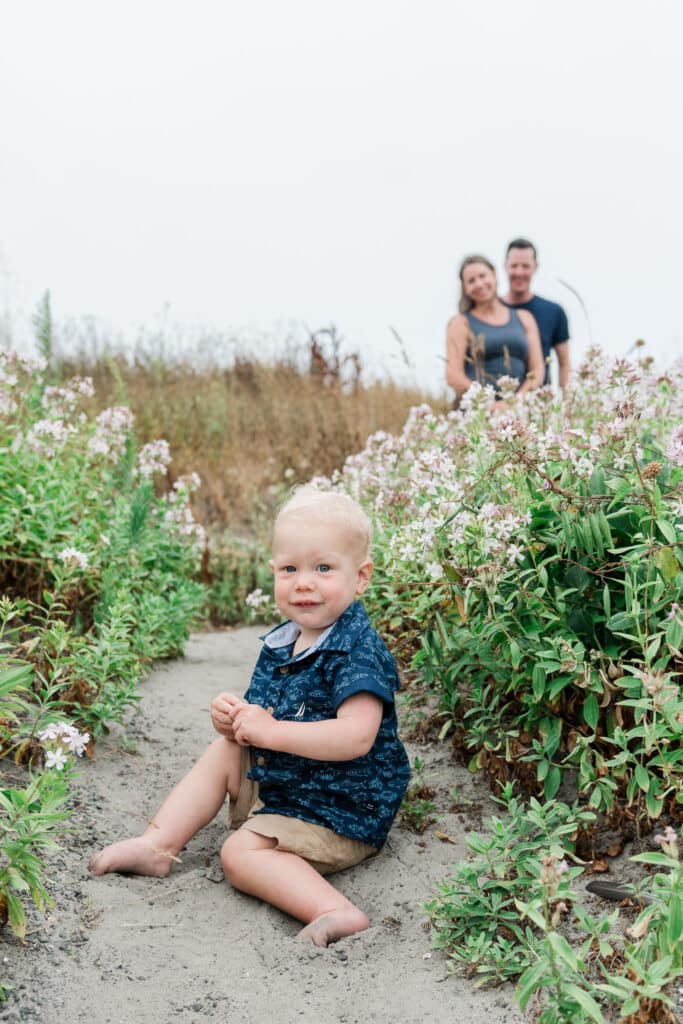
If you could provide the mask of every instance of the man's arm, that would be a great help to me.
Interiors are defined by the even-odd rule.
[[[315,722],[280,721],[273,718],[266,710],[255,704],[235,705],[232,715],[232,726],[235,740],[242,745],[252,745],[266,749],[292,754],[316,760],[339,761],[352,760],[365,754],[372,748],[382,720],[383,706],[381,699],[368,692],[360,692],[346,699],[338,708],[336,718]]]
[[[569,339],[563,342],[556,344],[554,347],[557,358],[559,371],[559,384],[564,396],[568,382],[570,369],[569,346]]]

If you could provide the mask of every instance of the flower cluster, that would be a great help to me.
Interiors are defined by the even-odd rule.
[[[21,404],[19,399],[20,385],[33,376],[44,371],[47,365],[45,360],[39,357],[24,356],[11,349],[0,349],[0,415],[8,416],[19,410]]]
[[[143,446],[138,455],[137,472],[141,476],[148,479],[158,473],[166,476],[167,468],[171,461],[170,447],[166,440],[159,439]]]
[[[57,722],[49,725],[38,734],[38,738],[45,749],[45,768],[61,771],[67,763],[70,755],[83,756],[91,739],[88,733],[80,733],[76,727],[66,722]]]
[[[83,570],[87,569],[89,564],[87,555],[79,551],[75,548],[71,546],[65,548],[58,553],[58,557],[66,566],[79,568]]]
[[[207,536],[206,531],[202,525],[195,520],[192,510],[186,502],[177,501],[170,503],[164,514],[164,522],[174,527],[181,535],[192,538],[199,544],[204,546]]]
[[[173,501],[196,492],[201,487],[201,478],[197,472],[193,472],[179,477],[173,485],[173,491],[169,497],[169,500]]]
[[[92,455],[101,456],[115,462],[123,455],[128,437],[132,429],[135,417],[129,408],[122,406],[116,406],[106,409],[97,416],[95,432],[88,442],[88,450]]]
[[[54,458],[59,449],[63,448],[71,435],[75,432],[75,428],[70,424],[65,423],[61,418],[56,419],[43,419],[36,421],[27,433],[26,440],[29,447],[35,452],[48,458]]]
[[[42,402],[43,407],[54,414],[61,416],[66,416],[71,414],[77,406],[81,397],[93,397],[94,393],[92,378],[76,376],[69,381],[68,385],[61,387],[50,386],[46,387],[43,393]]]
[[[268,609],[269,611],[273,609],[273,600],[271,596],[263,592],[262,588],[257,588],[246,596],[245,601],[246,605],[255,611],[258,612]]]

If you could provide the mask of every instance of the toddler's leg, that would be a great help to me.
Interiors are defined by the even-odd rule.
[[[144,833],[138,837],[115,843],[105,848],[90,861],[90,868],[95,875],[116,871],[156,876],[168,875],[181,850],[193,835],[214,818],[222,806],[228,793],[232,799],[236,799],[240,784],[241,746],[221,736],[211,744],[189,772],[171,792]]]
[[[221,858],[226,878],[237,888],[269,903],[306,924],[298,936],[319,946],[325,946],[339,938],[362,931],[370,925],[367,916],[337,890],[305,860],[293,853],[276,849],[276,840],[242,828],[229,837],[222,847]]]

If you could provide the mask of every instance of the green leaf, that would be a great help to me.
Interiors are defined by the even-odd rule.
[[[13,690],[25,689],[30,682],[33,674],[33,669],[31,665],[26,664],[22,664],[6,668],[0,675],[0,696],[5,696]]]
[[[20,899],[7,889],[4,893],[7,903],[8,916],[10,925],[13,932],[22,942],[24,940],[26,931],[26,919],[24,909]]]
[[[583,717],[585,722],[595,733],[599,716],[599,706],[596,694],[590,693],[584,702],[583,707]]]
[[[550,800],[554,798],[560,786],[562,777],[561,769],[557,766],[553,765],[548,772],[544,784],[544,796],[546,800]]]
[[[649,664],[656,656],[661,644],[662,638],[662,634],[658,634],[648,643],[646,650],[646,659]]]
[[[648,793],[650,786],[650,776],[646,768],[641,764],[636,764],[634,772],[635,778],[638,785],[642,791]]]
[[[673,953],[679,948],[683,938],[683,902],[679,893],[673,893],[670,899],[668,911],[669,916],[668,927],[668,942],[669,948]]]
[[[580,528],[583,541],[584,549],[587,554],[591,555],[595,554],[593,533],[589,522],[590,516],[576,524]]]
[[[596,514],[601,527],[605,547],[611,549],[614,543],[609,522],[602,508],[600,508]]]
[[[550,932],[547,938],[557,958],[567,965],[571,970],[575,972],[579,970],[579,964],[578,959],[572,948],[564,938],[556,932]]]
[[[663,800],[658,798],[658,791],[659,787],[655,787],[655,781],[653,777],[650,788],[646,794],[645,800],[647,809],[649,816],[656,819],[661,815],[663,808]]]
[[[658,528],[665,539],[670,544],[676,544],[678,539],[676,535],[676,531],[673,525],[665,519],[657,518],[656,523]]]
[[[575,588],[580,594],[590,585],[591,578],[588,572],[581,565],[570,565],[565,574],[565,582],[568,587]]]
[[[670,581],[674,579],[678,572],[678,562],[672,548],[663,545],[655,554],[654,558],[655,564],[664,579]]]
[[[618,612],[609,619],[606,626],[613,632],[618,633],[625,633],[633,629],[635,623],[633,616],[625,612]]]
[[[673,870],[678,867],[679,862],[663,853],[655,852],[634,855],[628,859],[632,861],[657,866],[666,867]]]
[[[683,646],[683,623],[676,618],[672,618],[668,623],[666,630],[666,641],[669,646],[679,652]]]
[[[559,746],[562,734],[563,726],[563,720],[558,717],[551,718],[545,717],[540,720],[538,727],[540,736],[543,741],[546,755],[551,758],[555,753]]]
[[[522,1011],[524,1011],[529,1000],[534,993],[542,984],[545,979],[546,967],[546,961],[540,960],[525,971],[521,976],[515,991],[515,997]]]
[[[514,639],[510,643],[510,657],[512,666],[515,670],[518,669],[521,662],[522,653],[518,643]]]
[[[573,983],[565,983],[563,986],[564,992],[578,1004],[587,1016],[597,1024],[604,1024],[604,1018],[599,1006],[591,996],[586,992]]]
[[[544,695],[546,683],[546,672],[542,665],[538,664],[533,666],[532,675],[532,685],[533,695],[536,700],[541,700]]]
[[[609,619],[611,615],[611,597],[610,593],[609,586],[606,582],[603,589],[603,607],[606,618]]]
[[[594,513],[588,516],[588,522],[591,529],[596,550],[600,558],[604,558],[604,540],[600,522]]]
[[[604,472],[601,468],[597,468],[592,474],[589,483],[589,488],[591,496],[600,496],[605,494],[605,476]]]

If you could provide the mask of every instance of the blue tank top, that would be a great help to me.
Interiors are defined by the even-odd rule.
[[[465,372],[469,379],[483,384],[492,384],[497,391],[497,378],[504,375],[517,379],[521,385],[527,376],[528,368],[528,342],[524,328],[516,311],[510,307],[510,317],[505,325],[491,325],[479,319],[470,313],[466,314],[471,333],[468,342],[465,363]]]

